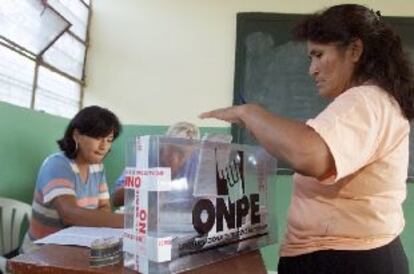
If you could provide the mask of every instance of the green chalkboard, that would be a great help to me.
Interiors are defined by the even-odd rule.
[[[274,113],[302,121],[314,117],[326,107],[329,102],[320,97],[312,79],[308,74],[309,60],[307,56],[306,44],[292,41],[291,30],[295,23],[306,15],[296,14],[257,13],[238,13],[237,19],[236,62],[235,66],[234,93],[233,105],[242,104],[242,98],[248,102],[258,103]],[[414,18],[392,17],[387,17],[383,19],[390,23],[401,36],[405,50],[409,53],[414,61]],[[244,129],[235,125],[231,128],[234,142],[249,144],[255,144],[255,139]],[[414,178],[414,157],[410,158],[409,176]],[[280,163],[280,172],[292,172],[286,164]],[[410,151],[414,151],[414,133],[412,132],[410,138]]]

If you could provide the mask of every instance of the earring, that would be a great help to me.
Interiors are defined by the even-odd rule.
[[[77,152],[79,147],[78,146],[78,142],[75,140],[74,139],[75,145],[75,151],[73,152]]]

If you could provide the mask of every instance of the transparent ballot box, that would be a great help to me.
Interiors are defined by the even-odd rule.
[[[276,223],[274,181],[276,170],[276,160],[260,147],[207,141],[195,141],[184,139],[155,136],[141,136],[127,142],[125,178],[125,207],[124,266],[142,273],[176,273],[195,268],[276,242],[277,228]]]

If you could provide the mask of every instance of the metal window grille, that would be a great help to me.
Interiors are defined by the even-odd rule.
[[[6,102],[65,117],[71,117],[82,107],[82,98],[85,75],[84,70],[89,38],[89,29],[92,5],[91,1],[83,0],[2,0],[0,7],[0,101]]]

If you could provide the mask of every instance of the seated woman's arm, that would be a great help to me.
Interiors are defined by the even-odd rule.
[[[110,212],[108,213],[112,212],[111,207],[111,205],[109,199],[100,199],[98,203],[98,209],[105,212]]]
[[[116,189],[112,195],[112,202],[113,206],[118,207],[123,206],[124,204],[124,191],[125,191],[124,187],[120,187]]]
[[[54,198],[52,202],[53,206],[57,209],[58,213],[64,224],[71,225],[85,226],[104,227],[122,228],[124,225],[124,215],[112,213],[104,210],[96,209],[90,209],[82,208],[77,205],[75,196],[69,195],[62,195]],[[109,200],[108,203],[109,206]]]

